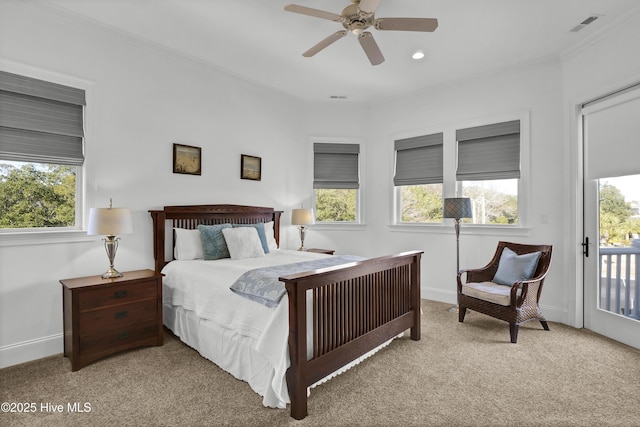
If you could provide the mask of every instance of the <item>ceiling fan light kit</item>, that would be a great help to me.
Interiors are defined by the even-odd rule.
[[[381,0],[351,0],[352,4],[346,7],[340,15],[320,10],[293,4],[285,6],[285,10],[291,12],[319,18],[341,23],[345,29],[337,32],[327,37],[302,54],[305,58],[313,56],[338,40],[344,37],[350,32],[356,35],[360,44],[372,65],[377,65],[385,61],[384,57],[371,32],[365,30],[372,28],[378,30],[432,32],[438,27],[438,19],[430,18],[375,18],[375,11],[379,5]]]

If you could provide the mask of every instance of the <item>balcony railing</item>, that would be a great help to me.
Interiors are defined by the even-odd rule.
[[[631,247],[600,247],[600,279],[599,308],[635,319],[640,320],[640,308],[638,302],[640,294],[640,279],[638,275],[640,264],[640,239],[635,239]]]

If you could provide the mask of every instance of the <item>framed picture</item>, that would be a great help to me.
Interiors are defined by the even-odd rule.
[[[261,181],[261,157],[257,157],[243,154],[241,157],[241,179],[245,179]]]
[[[201,148],[197,147],[173,143],[173,173],[197,175],[201,175]]]

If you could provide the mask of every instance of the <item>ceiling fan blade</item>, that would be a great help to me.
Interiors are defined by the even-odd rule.
[[[333,13],[311,8],[292,4],[285,6],[284,10],[291,12],[297,13],[310,16],[329,20],[337,22],[342,22],[344,18],[340,15],[335,14]]]
[[[348,31],[346,30],[342,30],[335,33],[324,39],[320,42],[302,54],[305,57],[309,57],[313,56],[336,41],[342,38],[347,35]]]
[[[358,40],[360,44],[364,50],[372,65],[377,65],[385,61],[385,59],[376,42],[373,36],[370,32],[363,32],[358,36]]]
[[[375,28],[379,30],[388,30],[411,31],[433,32],[438,26],[438,20],[434,18],[379,18],[375,20]]]
[[[382,0],[361,0],[359,4],[359,10],[367,14],[372,13],[374,13],[381,1]]]

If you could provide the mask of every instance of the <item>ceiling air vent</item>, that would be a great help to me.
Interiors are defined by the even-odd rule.
[[[573,32],[577,32],[581,30],[586,26],[590,24],[600,17],[597,15],[592,15],[583,21],[575,27],[569,31]]]

